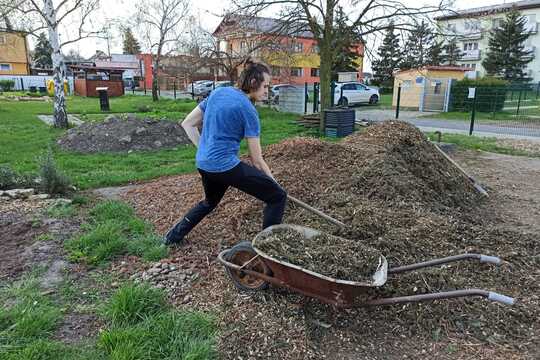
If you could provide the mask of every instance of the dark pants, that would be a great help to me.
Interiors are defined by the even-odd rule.
[[[282,220],[286,204],[287,195],[284,189],[279,186],[274,180],[256,168],[242,162],[230,170],[218,173],[213,173],[198,169],[202,179],[205,195],[205,199],[192,208],[166,235],[165,242],[169,244],[176,243],[180,243],[187,234],[207,215],[218,205],[228,188],[231,186],[257,198],[265,203],[263,223],[263,229],[272,225],[280,224]]]

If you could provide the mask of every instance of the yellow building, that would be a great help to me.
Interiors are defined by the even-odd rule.
[[[25,32],[11,31],[0,31],[0,75],[30,75],[30,60],[27,40]]]
[[[398,89],[401,86],[400,108],[413,110],[428,111],[447,111],[451,81],[457,80],[461,80],[465,77],[465,73],[470,70],[464,67],[448,66],[426,66],[422,68],[403,70],[398,71],[394,73],[393,107],[397,107]]]

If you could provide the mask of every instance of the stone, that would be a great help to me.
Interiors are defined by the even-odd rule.
[[[119,141],[123,143],[131,143],[132,139],[131,136],[127,135],[125,136],[120,138]]]
[[[29,198],[31,200],[45,200],[50,198],[49,194],[36,194],[34,195],[30,195]]]
[[[143,127],[138,127],[137,129],[136,127],[135,134],[137,135],[141,135],[146,133],[147,131],[147,129]]]
[[[158,148],[162,146],[162,142],[158,140],[153,143],[155,147],[159,147]]]
[[[111,123],[119,120],[118,119],[115,115],[110,115],[106,117],[104,121],[106,123]]]
[[[32,189],[15,189],[4,191],[4,196],[6,195],[9,197],[13,199],[25,199],[34,194],[35,193],[34,189],[30,188]]]
[[[126,116],[126,120],[131,121],[135,120],[137,119],[135,114],[131,113],[128,113]]]

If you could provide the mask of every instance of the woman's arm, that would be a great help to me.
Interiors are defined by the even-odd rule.
[[[260,137],[246,137],[248,148],[249,154],[253,165],[260,170],[270,177],[275,180],[272,174],[270,169],[266,163],[262,156],[262,151],[260,143]]]
[[[195,146],[198,147],[200,136],[198,128],[202,123],[204,113],[198,105],[188,115],[182,122],[181,124],[185,131],[188,137]]]

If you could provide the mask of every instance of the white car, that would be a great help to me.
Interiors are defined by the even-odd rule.
[[[375,104],[379,101],[380,97],[379,91],[375,89],[369,87],[361,83],[355,82],[345,82],[343,83],[336,83],[334,94],[334,104],[339,105],[346,106],[352,104],[358,104],[362,103]]]
[[[280,89],[297,89],[297,86],[290,84],[276,84],[278,85],[273,85],[269,90],[269,100],[271,104],[278,104],[279,102],[279,95]]]
[[[191,91],[196,95],[207,95],[213,88],[213,81],[209,80],[200,80],[202,81],[197,81],[192,84]]]

